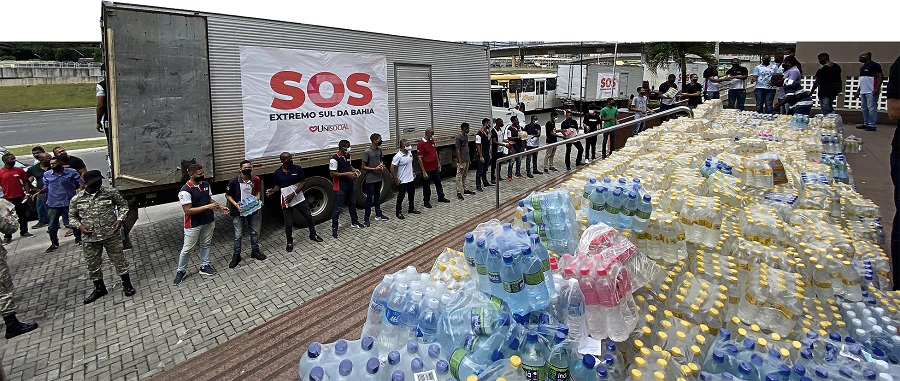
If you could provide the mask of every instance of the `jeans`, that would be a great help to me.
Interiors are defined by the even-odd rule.
[[[720,97],[720,92],[718,91],[707,91],[705,94],[705,96],[706,100],[717,99],[721,98]]]
[[[308,202],[305,200],[290,208],[282,209],[283,215],[286,238],[287,243],[293,243],[293,210],[295,209],[300,212],[301,215],[306,222],[310,233],[310,237],[316,237],[315,225],[309,207]]]
[[[46,192],[38,195],[36,202],[36,210],[38,217],[38,221],[40,224],[49,225],[49,219],[47,201],[47,196]]]
[[[799,114],[802,115],[810,115],[812,106],[798,106],[793,109],[791,113],[793,115]]]
[[[184,229],[184,242],[182,250],[179,256],[177,272],[185,272],[187,268],[187,263],[191,252],[198,244],[200,248],[200,267],[209,265],[210,248],[213,236],[215,225],[215,221],[196,227]]]
[[[494,183],[496,182],[497,178],[495,175],[496,165],[497,160],[498,160],[505,156],[505,154],[500,152],[492,152],[492,155],[490,161],[490,174],[491,182]]]
[[[359,224],[359,222],[356,207],[356,201],[353,187],[348,188],[350,189],[335,191],[335,203],[332,214],[332,230],[336,231],[338,227],[338,221],[341,211],[345,205],[348,207],[352,224]]]
[[[728,92],[728,108],[732,109],[736,109],[742,111],[744,110],[744,105],[746,98],[746,89],[730,89]]]
[[[438,197],[438,201],[446,199],[442,184],[441,182],[440,167],[439,168],[431,171],[427,171],[428,179],[423,180],[423,200],[426,205],[430,204],[431,196],[431,189],[430,185],[433,183]]]
[[[892,259],[893,273],[893,286],[894,290],[900,290],[900,212],[896,212],[893,218],[893,224],[890,236],[890,254]],[[893,148],[890,155],[890,164],[891,178],[893,186],[895,208],[900,211],[900,152],[895,148]]]
[[[556,151],[556,147],[551,147],[546,150],[545,155],[543,162],[543,167],[544,171],[546,171],[550,168],[555,168],[553,165]]]
[[[659,110],[660,112],[664,112],[668,110],[677,107],[674,105],[670,105],[662,104],[661,102]],[[674,117],[670,115],[666,115],[668,116],[664,116],[661,118],[661,122],[664,122],[670,119],[674,119]]]
[[[234,235],[233,252],[236,257],[241,254],[241,244],[243,233],[245,227],[250,231],[251,250],[259,250],[259,228],[261,220],[261,216],[257,211],[257,213],[249,215],[245,217],[239,216],[233,216],[232,219],[234,230]]]
[[[595,135],[595,137],[587,138],[585,140],[585,154],[584,158],[591,160],[596,160],[596,148],[598,139]],[[604,147],[605,145],[605,133],[604,135]],[[605,152],[605,146],[604,148],[602,152]],[[601,156],[605,157],[605,153]]]
[[[515,159],[508,161],[507,172],[507,177],[512,177],[512,170],[513,162],[515,162],[516,176],[521,176],[521,157],[516,157]],[[509,156],[514,154],[519,153],[516,149],[509,149]]]
[[[533,172],[538,172],[538,154],[539,153],[535,152],[526,156],[526,172],[529,176]],[[538,147],[526,147],[526,151],[537,150]]]
[[[478,158],[477,164],[478,164],[476,175],[476,189],[482,189],[483,187],[490,186],[487,178],[488,166],[490,166],[490,160],[489,158],[482,163]]]
[[[601,151],[603,159],[607,157],[607,151],[608,141],[610,145],[609,150],[610,155],[614,149],[615,141],[615,132],[611,132],[609,133],[603,134],[602,150]]]
[[[69,226],[69,206],[65,207],[49,207],[48,213],[49,223],[48,231],[51,242],[52,245],[59,246],[58,234],[59,226],[59,220],[62,216],[63,226]],[[73,229],[74,236],[76,241],[81,241],[81,229]]]
[[[780,108],[780,114],[786,115],[790,115],[792,114],[789,109],[789,107],[787,104],[783,104]]]
[[[400,184],[398,187],[398,195],[396,205],[396,214],[398,215],[402,213],[402,206],[405,196],[409,195],[408,196],[409,200],[409,206],[408,211],[412,211],[415,210],[414,203],[414,184],[411,180],[410,182]]]
[[[822,110],[822,113],[826,115],[834,113],[834,104],[836,97],[834,96],[825,96],[819,95],[818,99],[819,99],[820,106]]]
[[[766,89],[756,88],[754,92],[756,104],[756,109],[757,113],[762,113],[771,114],[772,112],[774,97],[775,99],[776,89]]]
[[[874,94],[861,94],[860,97],[863,116],[865,126],[870,127],[875,127],[877,123],[877,113],[878,99],[875,98]]]
[[[373,205],[377,216],[383,216],[381,209],[380,191],[382,186],[382,181],[371,183],[365,183],[367,193],[366,197],[364,219],[364,223],[369,223]],[[425,186],[426,194],[428,193],[427,186]]]
[[[456,189],[457,194],[463,194],[467,189],[466,184],[468,171],[469,167],[469,162],[465,162],[458,165],[455,179]]]
[[[15,211],[17,215],[19,221],[20,229],[20,234],[28,233],[28,221],[27,217],[28,207],[24,200],[24,197],[20,197],[16,198],[7,198],[6,200],[12,203],[15,207]],[[12,235],[11,234],[4,236],[9,239]],[[65,215],[66,220],[64,221],[68,221],[68,214]],[[68,222],[65,223],[68,225]]]
[[[568,171],[571,169],[571,160],[570,155],[573,144],[577,150],[576,161],[576,165],[582,165],[583,150],[584,151],[581,141],[577,141],[574,143],[566,143],[565,162]]]
[[[632,136],[634,136],[638,134],[642,131],[643,131],[646,123],[644,122],[640,122],[642,123],[637,123],[634,127]]]

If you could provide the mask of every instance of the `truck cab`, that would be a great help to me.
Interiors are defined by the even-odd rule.
[[[510,104],[508,94],[508,88],[500,85],[491,85],[491,105],[492,119],[501,118],[504,122],[504,124],[509,124],[510,118],[516,115],[520,122],[525,120],[524,113]]]

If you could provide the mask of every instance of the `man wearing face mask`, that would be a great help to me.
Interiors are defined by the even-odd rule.
[[[122,220],[128,212],[128,204],[122,196],[116,189],[102,186],[103,177],[100,171],[96,170],[87,171],[84,180],[84,187],[73,198],[68,212],[72,227],[84,235],[83,253],[89,274],[95,286],[95,290],[84,300],[84,304],[88,304],[107,294],[107,290],[104,284],[102,270],[102,258],[101,253],[105,248],[107,256],[114,266],[122,281],[122,288],[125,296],[133,296],[136,292],[131,283],[128,268],[128,264],[123,251],[123,240],[119,232],[123,224]]]
[[[467,175],[470,163],[469,142],[468,134],[469,132],[469,124],[465,122],[461,124],[460,129],[461,133],[455,137],[455,151],[458,163],[457,165],[456,182],[456,191],[459,199],[461,199],[462,195],[473,195],[476,193],[467,189]]]
[[[335,193],[335,203],[332,215],[332,237],[337,238],[338,221],[341,211],[346,204],[351,218],[351,226],[362,229],[366,227],[359,222],[356,208],[353,181],[362,174],[358,169],[352,167],[350,153],[350,142],[342,139],[339,143],[339,151],[333,155],[329,162],[329,168],[332,181],[334,185],[333,189]]]
[[[748,69],[742,66],[739,58],[734,58],[731,63],[732,67],[726,72],[726,76],[722,80],[729,81],[728,102],[728,108],[735,109],[743,111],[746,97],[745,81],[748,77]]]
[[[719,82],[722,82],[718,77],[718,59],[714,59],[708,63],[708,68],[704,70],[703,74],[704,80],[703,92],[706,100],[715,99],[719,99],[720,94],[719,91]]]
[[[178,196],[184,212],[184,244],[179,256],[177,271],[172,285],[179,285],[182,281],[186,274],[187,266],[191,251],[196,247],[200,246],[200,266],[199,273],[203,275],[212,276],[218,273],[210,263],[209,258],[211,244],[215,227],[215,219],[214,210],[218,209],[224,213],[229,213],[228,208],[212,200],[210,184],[206,180],[203,166],[199,164],[191,164],[188,168],[189,179],[179,192]]]
[[[240,162],[240,174],[228,182],[225,196],[228,202],[229,213],[232,218],[234,230],[233,257],[228,268],[235,268],[241,260],[241,244],[244,228],[249,229],[251,245],[251,258],[262,260],[266,259],[265,255],[260,252],[259,245],[259,231],[261,215],[258,210],[245,216],[241,206],[241,202],[251,196],[261,200],[262,186],[260,178],[252,174],[252,164],[248,159]]]
[[[476,174],[476,188],[483,190],[484,187],[490,187],[491,185],[487,178],[487,173],[491,158],[490,145],[490,136],[491,120],[487,118],[483,118],[481,128],[477,133],[475,137],[476,153],[476,157],[478,166]]]
[[[757,113],[762,113],[771,114],[776,93],[776,87],[771,84],[771,80],[774,74],[778,73],[778,65],[771,62],[771,56],[768,54],[763,54],[761,58],[761,63],[755,67],[751,80],[756,81],[756,86],[754,92]]]
[[[59,158],[52,158],[50,162],[50,171],[45,172],[42,178],[42,182],[44,186],[43,191],[47,192],[47,199],[48,213],[50,224],[48,229],[51,245],[45,252],[50,253],[56,250],[59,246],[59,242],[57,234],[59,227],[59,221],[61,216],[65,226],[70,226],[69,213],[70,201],[76,194],[82,183],[82,179],[78,172],[70,168],[64,168],[62,162]],[[73,227],[76,245],[81,245],[81,232]]]
[[[538,121],[538,115],[531,115],[531,121],[524,129],[528,136],[525,145],[526,150],[531,151],[538,149],[541,132],[541,127]],[[526,156],[526,177],[533,178],[532,172],[535,174],[540,174],[544,173],[538,170],[538,156],[537,151],[531,154]]]
[[[698,83],[698,77],[696,74],[692,74],[688,77],[690,78],[690,82],[685,85],[681,96],[687,98],[689,108],[694,109],[702,102],[702,92],[703,86]]]
[[[571,160],[570,156],[573,145],[577,150],[576,161],[576,166],[581,166],[585,164],[582,162],[583,152],[584,150],[581,141],[576,141],[573,143],[566,143],[565,162],[567,170],[571,170]],[[564,138],[568,138],[577,136],[579,124],[572,117],[572,112],[567,110],[566,113],[566,118],[561,124],[561,128],[564,134]]]
[[[380,134],[374,133],[370,136],[371,145],[364,152],[361,164],[362,170],[366,172],[364,184],[366,188],[366,197],[364,219],[364,225],[369,228],[372,208],[374,206],[377,220],[386,221],[390,219],[382,214],[381,206],[380,193],[382,186],[383,179],[382,174],[385,169],[385,166],[382,160],[383,154],[381,147],[383,141]]]
[[[16,158],[14,154],[7,153],[2,156],[3,166],[0,170],[0,190],[2,190],[2,197],[13,204],[19,220],[20,228],[20,235],[23,237],[33,237],[33,234],[28,232],[27,215],[28,208],[25,202],[25,196],[30,192],[31,184],[27,180],[27,175],[24,170],[15,166]],[[10,243],[12,238],[12,234],[6,234],[4,238],[4,243]]]
[[[587,114],[583,118],[582,124],[584,125],[585,134],[597,131],[601,121],[601,117],[597,112],[596,107],[592,104],[589,109]],[[596,160],[596,149],[598,138],[595,136],[585,139],[585,154],[584,161],[588,162]],[[605,158],[605,153],[601,155]]]
[[[637,88],[638,95],[633,98],[630,105],[629,110],[634,113],[634,119],[639,119],[645,117],[649,112],[647,108],[648,100],[646,96],[646,89],[642,87]],[[643,130],[646,122],[636,123],[633,130],[633,136],[636,135]]]
[[[287,152],[282,152],[279,157],[283,165],[274,171],[274,178],[276,186],[266,190],[266,195],[271,196],[275,194],[280,194],[280,204],[282,208],[286,238],[286,252],[293,251],[293,217],[295,209],[300,214],[307,224],[309,231],[309,239],[316,242],[323,242],[323,239],[316,234],[315,223],[311,215],[310,209],[303,193],[305,177],[302,167],[293,163],[291,154]]]
[[[841,74],[842,69],[839,65],[830,61],[829,54],[822,52],[817,57],[818,61],[821,66],[816,72],[814,82],[810,94],[815,93],[818,88],[818,98],[823,114],[827,115],[834,112],[834,105],[836,98],[843,90],[843,82]]]
[[[413,214],[421,214],[414,206],[414,186],[413,182],[415,178],[412,162],[413,162],[412,148],[408,140],[403,139],[399,150],[392,159],[390,170],[398,187],[398,196],[396,204],[396,217],[401,220],[406,218],[402,213],[402,205],[406,195],[409,199],[409,204],[408,213]]]
[[[545,125],[546,144],[556,143],[560,137],[560,133],[556,126],[556,120],[559,115],[555,112],[551,112],[550,119]],[[544,172],[555,171],[559,171],[553,165],[556,151],[556,147],[551,147],[546,150],[543,162],[543,168]]]
[[[431,202],[431,185],[433,182],[438,198],[438,202],[449,203],[450,201],[446,199],[441,180],[439,159],[437,155],[436,144],[433,138],[435,132],[431,126],[425,129],[425,137],[418,142],[417,149],[420,169],[423,177],[423,199],[425,208],[432,208]]]
[[[883,74],[881,65],[873,61],[871,52],[865,52],[860,54],[859,61],[862,65],[860,69],[859,81],[859,85],[854,94],[855,97],[860,99],[864,123],[856,128],[868,131],[875,131],[877,122],[877,110],[883,78]]]
[[[659,90],[661,99],[660,102],[660,112],[674,108],[677,99],[681,90],[677,87],[675,74],[669,74],[666,82],[660,85]],[[664,122],[672,118],[671,116],[665,116],[660,120]]]

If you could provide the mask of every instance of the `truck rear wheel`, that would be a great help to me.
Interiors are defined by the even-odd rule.
[[[389,171],[386,170],[381,172],[382,178],[381,188],[379,196],[381,201],[384,202],[390,199],[393,195],[393,178]],[[364,181],[365,175],[358,177],[354,182],[354,184],[357,206],[360,208],[365,208],[365,204],[367,193]]]
[[[305,184],[304,195],[309,206],[312,217],[315,224],[321,223],[330,219],[334,207],[335,199],[332,182],[323,177],[318,176],[314,176],[305,179]],[[294,209],[293,221],[295,226],[301,228],[307,227],[307,223],[298,211]]]

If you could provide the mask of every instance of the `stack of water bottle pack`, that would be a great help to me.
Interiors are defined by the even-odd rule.
[[[524,199],[519,201],[512,227],[525,230],[529,235],[534,234],[538,235],[543,243],[550,252],[559,253],[573,252],[574,244],[579,239],[580,229],[571,196],[566,189],[558,189],[545,192],[533,193]]]

